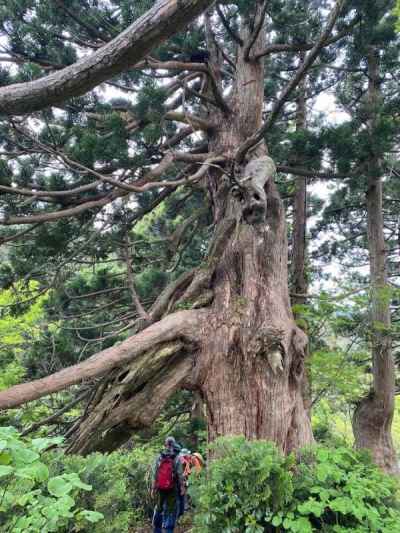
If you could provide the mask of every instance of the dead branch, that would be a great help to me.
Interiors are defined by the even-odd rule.
[[[199,328],[199,323],[204,316],[205,310],[183,310],[167,316],[160,321],[150,326],[138,334],[123,341],[120,345],[111,347],[96,354],[82,362],[61,370],[49,376],[33,381],[17,385],[0,392],[0,410],[14,408],[28,402],[65,389],[86,380],[101,376],[120,366],[133,360],[140,354],[163,342],[171,341],[177,338],[186,338],[191,342],[197,342],[196,333]]]
[[[86,390],[51,415],[39,421],[34,423],[29,427],[21,433],[21,436],[25,436],[32,432],[37,430],[40,427],[44,425],[48,425],[53,423],[57,421],[60,417],[62,415],[82,401],[89,395],[90,391]]]
[[[146,321],[148,321],[150,317],[144,308],[136,291],[134,279],[134,274],[132,266],[131,248],[131,244],[128,232],[126,232],[123,250],[126,267],[127,284],[131,295],[132,301],[136,310],[140,317]]]

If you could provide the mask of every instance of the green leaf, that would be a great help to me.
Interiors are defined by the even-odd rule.
[[[272,520],[272,525],[276,527],[280,526],[282,523],[282,516],[278,515],[275,515]]]
[[[104,519],[104,515],[102,513],[94,511],[86,510],[84,510],[80,512],[78,516],[83,518],[92,523],[96,523],[99,521]]]
[[[59,499],[56,504],[58,511],[60,515],[66,518],[69,518],[73,516],[72,512],[71,511],[75,504],[75,500],[68,495],[65,495]]]
[[[305,517],[300,517],[294,522],[293,527],[294,525],[293,531],[297,532],[298,533],[312,533],[313,531],[310,521]]]
[[[30,464],[39,459],[39,454],[27,448],[22,447],[20,444],[16,446],[11,446],[11,452],[14,460],[17,465]]]
[[[47,466],[41,462],[37,461],[31,465],[17,470],[15,474],[19,477],[31,479],[40,482],[46,481],[49,476],[49,471]]]
[[[14,468],[13,467],[4,465],[0,465],[0,477],[4,477],[11,474],[14,470]]]
[[[297,508],[300,513],[304,515],[311,514],[315,515],[316,517],[320,517],[323,512],[325,507],[325,503],[317,501],[313,498],[310,498],[309,500],[303,503],[298,505]]]
[[[51,438],[38,438],[32,439],[31,444],[33,449],[38,452],[41,452],[47,448],[52,445],[58,445],[62,443],[64,438],[60,437],[53,437]]]
[[[12,457],[10,453],[8,452],[3,452],[1,453],[0,454],[0,465],[7,465],[11,463],[12,461]]]
[[[77,473],[73,472],[75,473],[66,474],[65,473],[64,478],[70,482],[74,487],[82,489],[87,491],[91,491],[92,490],[92,486],[84,483],[81,481]]]
[[[47,485],[49,493],[57,497],[61,497],[66,495],[73,489],[73,485],[65,480],[63,476],[57,476],[49,480]]]

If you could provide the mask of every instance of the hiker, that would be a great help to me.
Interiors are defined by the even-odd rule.
[[[184,485],[184,491],[180,494],[179,499],[179,511],[178,516],[182,515],[187,511],[188,507],[187,494],[187,490],[189,483],[189,477],[194,469],[195,473],[199,473],[203,467],[204,461],[201,455],[196,452],[192,454],[188,449],[182,449],[179,454],[178,458],[182,465]]]
[[[155,465],[152,489],[152,492],[156,499],[156,504],[154,512],[153,521],[154,533],[162,533],[163,527],[166,533],[173,533],[175,525],[179,512],[179,498],[184,492],[184,483],[182,465],[178,457],[181,449],[173,437],[167,437],[165,441],[165,448],[158,457]]]

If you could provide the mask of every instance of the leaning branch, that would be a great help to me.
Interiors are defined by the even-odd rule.
[[[102,351],[82,362],[66,368],[49,376],[33,381],[17,385],[0,392],[0,410],[17,407],[28,402],[65,389],[82,381],[99,377],[124,364],[133,361],[135,357],[162,342],[167,342],[179,338],[184,338],[193,343],[198,340],[193,333],[199,330],[199,324],[204,314],[204,310],[183,310],[167,316],[160,321],[150,326],[138,334],[125,340],[121,344]]]
[[[276,167],[277,171],[283,173],[287,174],[291,174],[308,178],[313,178],[331,180],[343,180],[347,178],[351,177],[355,175],[354,171],[348,174],[340,174],[330,171],[319,171],[302,167],[296,167],[284,165],[277,165]]]
[[[111,41],[88,56],[75,63],[49,75],[30,82],[14,84],[0,88],[0,112],[6,115],[18,115],[25,114],[58,104],[70,98],[79,96],[84,94],[98,85],[133,66],[144,58],[154,48],[188,24],[212,4],[212,0],[159,0],[154,6],[119,35]]]
[[[35,224],[45,222],[53,222],[65,218],[77,216],[90,209],[99,209],[110,203],[117,198],[126,195],[125,191],[120,193],[114,193],[98,200],[88,201],[77,206],[58,211],[41,213],[37,214],[22,216],[10,216],[2,214],[0,220],[0,225]]]

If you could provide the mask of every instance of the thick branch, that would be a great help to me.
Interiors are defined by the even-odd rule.
[[[332,180],[330,179],[339,180],[343,180],[350,177],[355,175],[354,171],[348,174],[338,174],[334,172],[330,171],[318,171],[304,167],[294,166],[280,165],[276,165],[277,172],[279,172],[310,178],[314,178]]]
[[[110,203],[118,197],[126,195],[126,192],[117,194],[109,195],[99,200],[89,201],[77,206],[62,210],[53,212],[46,212],[38,214],[23,216],[4,216],[0,221],[0,225],[34,224],[44,222],[53,222],[65,218],[76,216],[81,214],[89,209],[100,208]]]
[[[212,4],[212,0],[159,0],[152,8],[114,39],[87,57],[61,70],[34,81],[11,85],[0,88],[0,111],[7,115],[24,114],[39,110],[62,102],[72,97],[80,96],[105,81],[133,66],[144,58],[152,49],[184,27],[199,15],[205,9]]]
[[[244,48],[243,54],[245,61],[250,61],[250,53],[252,48],[255,43],[260,32],[264,24],[267,9],[269,4],[267,0],[265,0],[263,6],[259,5],[257,11],[255,19],[255,26],[253,31],[249,39]]]
[[[159,61],[152,58],[149,58],[139,65],[135,67],[145,69],[149,68],[159,70],[176,70],[187,71],[202,72],[207,73],[208,71],[206,65],[203,63],[192,63],[181,61]]]
[[[83,362],[64,369],[49,376],[33,381],[17,385],[0,392],[0,410],[16,407],[49,394],[63,390],[84,380],[102,376],[113,369],[131,361],[140,354],[148,350],[158,343],[170,341],[179,338],[186,338],[193,342],[197,340],[196,335],[200,321],[206,313],[202,310],[184,310],[167,316],[159,322],[155,323],[138,334],[123,341],[120,345],[111,347],[96,354]]]

